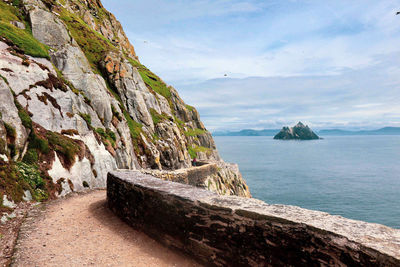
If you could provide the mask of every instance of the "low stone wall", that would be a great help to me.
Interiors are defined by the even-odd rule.
[[[218,266],[400,266],[400,231],[381,225],[347,219],[322,212],[308,210],[292,206],[270,205],[255,199],[227,196],[219,196],[215,193],[188,185],[161,180],[139,172],[125,171],[109,172],[107,183],[107,194],[108,206],[120,217],[133,226],[140,229],[161,242],[186,252],[206,264]]]
[[[164,180],[182,183],[187,184],[194,186],[200,187],[204,187],[206,179],[210,176],[217,173],[218,169],[216,163],[198,162],[198,166],[171,171],[163,170],[142,170],[142,172],[159,178]]]

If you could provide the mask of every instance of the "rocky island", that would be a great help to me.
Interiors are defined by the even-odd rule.
[[[275,138],[273,139],[282,140],[313,140],[320,139],[308,126],[303,124],[304,123],[299,122],[298,124],[293,127],[283,127],[281,131],[273,137]]]

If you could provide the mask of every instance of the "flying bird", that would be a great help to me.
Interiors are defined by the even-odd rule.
[[[228,74],[224,74],[224,77],[228,76],[226,75]]]
[[[396,12],[396,15],[399,15],[400,13],[400,11]]]

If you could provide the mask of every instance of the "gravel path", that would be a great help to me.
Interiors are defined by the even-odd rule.
[[[106,191],[102,190],[83,194],[74,194],[70,197],[60,199],[33,209],[22,226],[14,254],[12,266],[200,266],[191,259],[184,255],[163,246],[144,234],[135,230],[116,217],[106,206]]]

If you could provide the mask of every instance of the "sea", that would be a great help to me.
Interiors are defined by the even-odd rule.
[[[400,135],[385,135],[373,136],[362,135],[358,136],[325,136],[323,140],[303,141],[292,141],[275,140],[270,136],[216,136],[214,139],[221,156],[227,162],[237,163],[243,176],[249,187],[253,197],[264,201],[270,204],[280,204],[293,205],[308,209],[323,211],[348,218],[386,225],[390,227],[400,229]]]

